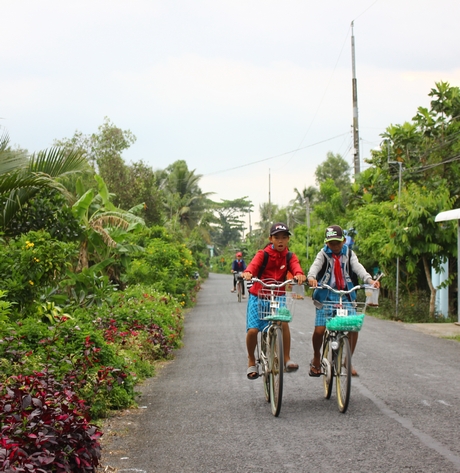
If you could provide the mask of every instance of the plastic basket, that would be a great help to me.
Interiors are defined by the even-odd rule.
[[[293,316],[294,300],[291,293],[285,293],[277,295],[275,289],[273,296],[269,288],[264,288],[258,291],[258,311],[259,319],[269,321],[275,321],[290,322]]]
[[[326,328],[331,331],[360,331],[362,327],[365,314],[359,314],[357,315],[341,316],[337,316],[330,319],[326,321]]]
[[[333,331],[360,331],[362,327],[365,315],[364,310],[365,306],[361,307],[360,303],[345,302],[342,306],[336,303],[325,303],[321,309],[325,311],[326,323],[326,329]]]

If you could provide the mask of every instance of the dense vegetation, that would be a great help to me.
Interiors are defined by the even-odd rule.
[[[243,238],[243,216],[254,209],[247,197],[217,203],[199,189],[200,176],[182,160],[156,171],[142,162],[126,165],[122,153],[136,140],[132,132],[119,129],[106,118],[97,133],[87,136],[77,131],[73,137],[57,140],[54,148],[29,155],[25,150],[12,149],[5,133],[0,139],[0,328],[0,471],[95,471],[100,455],[100,428],[93,423],[113,409],[127,407],[134,403],[134,387],[139,381],[154,374],[155,362],[170,357],[173,349],[180,347],[185,309],[193,305],[202,280],[210,269],[228,273],[236,249],[243,252],[247,261],[266,243],[270,223],[285,220],[293,231],[290,249],[299,255],[303,268],[308,268],[322,244],[325,226],[336,223],[347,229],[362,262],[370,271],[384,271],[380,312],[392,318],[398,289],[399,317],[409,321],[438,320],[434,302],[436,290],[431,280],[431,270],[449,260],[449,288],[456,279],[456,222],[446,222],[442,227],[433,221],[437,213],[459,206],[460,89],[440,82],[430,91],[431,109],[419,108],[411,122],[389,126],[383,135],[381,148],[372,152],[367,168],[352,180],[348,163],[339,155],[330,153],[316,170],[317,186],[293,191],[293,201],[284,209],[265,202],[259,209],[261,222]],[[451,289],[451,314],[455,313],[457,292]],[[400,284],[396,287],[396,262],[399,266]]]

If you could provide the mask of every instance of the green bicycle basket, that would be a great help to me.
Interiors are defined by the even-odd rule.
[[[365,314],[356,314],[358,315],[340,316],[336,316],[327,320],[326,323],[326,328],[331,331],[360,331],[362,327]]]
[[[292,318],[292,315],[290,311],[287,307],[279,307],[281,308],[277,309],[276,314],[273,316],[268,316],[264,317],[264,320],[272,320],[286,322],[291,322]]]

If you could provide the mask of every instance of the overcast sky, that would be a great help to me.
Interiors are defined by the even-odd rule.
[[[361,160],[382,141],[379,135],[390,125],[412,120],[419,106],[429,107],[429,91],[441,80],[460,87],[460,2],[449,0],[277,0],[0,0],[0,131],[9,133],[11,143],[33,152],[50,147],[55,139],[70,138],[77,129],[86,134],[95,133],[106,117],[123,130],[131,130],[138,140],[124,155],[127,162],[142,161],[159,170],[182,158],[201,178],[202,191],[213,192],[215,201],[249,196],[256,208],[270,198],[274,204],[285,205],[295,196],[293,189],[315,185],[314,171],[330,151],[340,154],[353,166],[352,135],[353,108],[352,97],[351,22],[354,27]]]

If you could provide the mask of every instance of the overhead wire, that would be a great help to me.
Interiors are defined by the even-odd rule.
[[[308,134],[312,126],[321,107],[333,77],[337,68],[337,66],[341,57],[346,43],[348,39],[351,27],[352,22],[349,27],[341,49],[325,89],[317,108],[309,125],[299,145],[299,150],[302,149],[300,146],[303,142]],[[376,0],[367,8],[352,21],[354,21],[363,15],[376,4],[379,0]],[[292,160],[295,155],[295,153],[287,160],[279,169],[286,166]]]
[[[338,57],[335,63],[334,67],[327,84],[319,103],[316,109],[312,119],[302,139],[299,144],[299,149],[303,149],[300,146],[304,141],[317,117],[319,111],[321,107],[333,77],[337,68],[337,66],[341,57],[347,40],[350,32],[350,27],[349,27],[341,49]],[[286,166],[292,160],[295,155],[295,152],[288,161],[283,164],[279,169]]]
[[[351,24],[348,29],[339,54],[336,61],[332,72],[311,121],[297,148],[293,150],[273,156],[254,161],[238,166],[236,166],[222,170],[204,174],[203,175],[208,176],[222,173],[246,167],[266,161],[291,154],[292,155],[279,169],[287,165],[293,158],[297,152],[302,150],[349,134],[349,132],[342,134],[302,147],[301,146],[310,131],[311,128],[316,119],[332,80],[346,44],[350,32]],[[355,18],[355,20],[364,14],[379,1],[375,0],[368,8]],[[346,154],[348,154],[352,148],[351,145],[347,148]]]
[[[293,153],[295,153],[300,150],[309,148],[340,137],[344,136],[348,134],[348,132],[330,138],[313,143],[306,146],[289,151],[284,153],[269,157],[254,161],[241,165],[229,168],[222,170],[204,174],[202,174],[206,176],[213,175],[238,169],[256,164],[283,156]]]

